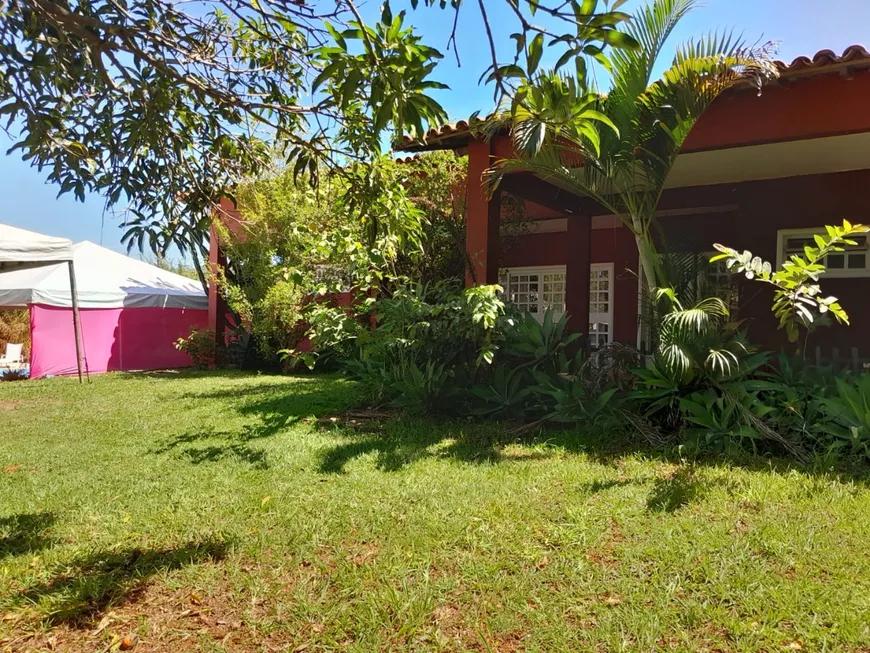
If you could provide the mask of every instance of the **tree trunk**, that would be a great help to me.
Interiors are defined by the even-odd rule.
[[[647,236],[647,232],[644,228],[640,217],[633,215],[631,217],[633,229],[640,258],[641,273],[649,289],[657,287],[656,272],[658,267],[657,256],[655,249],[652,245]]]

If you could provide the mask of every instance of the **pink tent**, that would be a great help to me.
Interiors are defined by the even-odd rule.
[[[78,289],[83,357],[86,371],[91,373],[183,367],[191,364],[189,356],[175,349],[174,344],[179,337],[186,337],[192,329],[207,329],[207,297],[198,282],[87,242],[72,246]],[[65,265],[15,270],[0,274],[0,307],[30,307],[31,328],[30,378],[76,373],[76,354],[69,280]]]

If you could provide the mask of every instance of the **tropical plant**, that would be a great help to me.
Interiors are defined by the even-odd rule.
[[[686,309],[671,289],[657,289],[656,296],[670,302],[670,310],[664,316],[657,350],[645,368],[636,370],[638,385],[628,396],[638,402],[644,415],[667,432],[692,437],[697,444],[727,446],[747,441],[771,443],[799,458],[805,458],[806,450],[792,433],[786,433],[764,418],[776,408],[767,402],[767,394],[779,387],[776,383],[759,377],[770,356],[765,352],[756,352],[748,344],[737,323],[730,321],[728,307],[717,297],[702,299]],[[699,441],[696,437],[698,426],[709,429]]]
[[[820,402],[829,392],[833,375],[828,371],[807,365],[803,359],[795,359],[781,353],[769,371],[760,373],[759,377],[769,382],[767,401],[774,409],[767,418],[780,432],[792,434],[799,441],[814,444],[825,438],[824,434],[826,417]]]
[[[535,374],[538,384],[532,390],[539,395],[546,410],[542,419],[557,423],[581,423],[587,426],[596,426],[607,420],[614,424],[619,423],[619,415],[616,411],[623,398],[619,393],[619,388],[612,387],[597,394],[590,392],[580,376],[558,374],[554,375],[541,372]]]
[[[848,449],[849,453],[870,459],[870,374],[865,374],[852,382],[842,378],[836,378],[836,395],[819,399],[820,407],[829,418],[825,431],[834,437],[832,445],[835,449]]]
[[[668,286],[652,236],[656,210],[668,176],[691,129],[714,100],[731,87],[743,84],[761,85],[776,74],[767,46],[754,49],[729,33],[713,34],[679,46],[673,61],[658,80],[652,81],[666,43],[677,25],[696,4],[695,0],[656,0],[634,14],[625,33],[641,47],[616,49],[608,53],[589,51],[610,75],[611,85],[606,94],[601,93],[589,79],[584,59],[578,57],[575,75],[554,71],[518,75],[518,91],[512,99],[509,115],[493,122],[488,129],[499,129],[510,124],[515,146],[522,158],[499,160],[489,173],[490,187],[496,186],[509,173],[527,170],[578,196],[587,196],[618,216],[634,234],[641,257],[643,275],[649,288]]]
[[[735,273],[742,273],[749,279],[772,285],[774,289],[772,310],[779,323],[779,328],[784,329],[790,342],[798,342],[801,328],[808,332],[817,325],[821,316],[832,315],[839,323],[849,324],[848,315],[835,297],[822,295],[819,279],[826,271],[825,260],[831,253],[844,251],[846,246],[856,246],[852,237],[870,232],[870,227],[858,224],[854,225],[845,219],[842,226],[826,226],[826,235],[816,234],[813,239],[815,246],[808,244],[804,247],[804,256],[794,254],[784,261],[780,269],[775,270],[773,265],[748,251],[741,252],[719,244],[713,245],[720,253],[712,258],[711,262],[724,260],[728,269]]]
[[[547,308],[540,323],[532,313],[524,312],[514,318],[507,335],[506,353],[519,361],[520,366],[533,367],[545,362],[554,360],[580,338],[580,334],[567,331],[568,315],[563,313],[558,319],[554,319],[553,312]]]
[[[470,392],[477,401],[472,404],[470,412],[475,416],[495,418],[518,418],[527,416],[529,408],[528,399],[533,394],[529,382],[527,370],[523,368],[510,368],[503,366],[497,366],[490,380],[471,387]]]
[[[729,309],[719,297],[701,298],[693,306],[684,307],[672,289],[655,289],[656,299],[668,301],[671,309],[664,313],[658,337],[657,359],[670,376],[681,385],[690,385],[698,376],[720,379],[728,379],[745,372],[744,359],[752,352],[744,337],[739,331],[739,324],[731,321]]]
[[[753,450],[757,449],[758,444],[770,430],[765,426],[764,417],[775,409],[760,399],[758,391],[753,391],[744,383],[730,384],[727,392],[721,392],[713,388],[708,388],[680,398],[680,410],[684,420],[688,425],[683,434],[698,447],[708,450],[724,450],[729,452],[748,443]]]

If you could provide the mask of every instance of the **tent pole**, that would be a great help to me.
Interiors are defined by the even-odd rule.
[[[73,260],[68,261],[73,314],[73,321],[78,372],[79,381],[83,384],[83,374],[81,350],[81,332],[80,317],[78,301],[76,280]]]

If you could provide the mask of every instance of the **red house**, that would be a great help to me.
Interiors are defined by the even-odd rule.
[[[754,89],[735,89],[718,99],[692,131],[668,181],[658,216],[667,246],[697,253],[711,252],[715,242],[749,250],[767,260],[779,261],[792,250],[802,251],[805,238],[847,218],[854,223],[870,223],[870,52],[854,45],[839,56],[828,50],[779,65],[780,77],[759,96]],[[400,149],[409,153],[448,148],[468,155],[467,196],[467,249],[471,263],[467,283],[502,283],[513,301],[539,315],[547,307],[569,314],[571,329],[590,333],[592,345],[613,341],[636,344],[639,338],[638,254],[632,233],[614,216],[530,174],[509,175],[500,193],[489,200],[481,190],[481,175],[493,159],[513,155],[508,133],[486,141],[474,137],[466,120],[430,131],[423,142],[405,141]],[[822,281],[825,292],[838,296],[851,317],[851,327],[834,326],[817,330],[810,341],[829,355],[835,347],[845,357],[856,347],[863,357],[870,356],[870,254],[866,238],[858,246],[827,261],[829,271]],[[785,341],[770,311],[770,291],[758,283],[741,283],[736,309],[753,342],[777,350]],[[525,201],[525,234],[510,235],[501,220],[503,192]],[[729,274],[714,268],[708,274]]]
[[[698,253],[710,252],[717,241],[777,262],[827,224],[839,224],[845,218],[858,223],[870,224],[870,54],[861,46],[851,46],[839,56],[828,50],[779,65],[780,77],[759,95],[752,89],[734,89],[717,100],[692,131],[670,177],[658,214],[665,241],[671,248]],[[411,153],[445,148],[468,154],[467,195],[467,249],[471,266],[467,283],[502,283],[513,301],[539,315],[547,307],[570,314],[570,328],[590,335],[592,345],[615,341],[637,345],[640,339],[639,318],[638,254],[633,236],[618,218],[529,174],[512,175],[502,186],[502,192],[489,200],[481,190],[481,175],[494,158],[513,155],[508,133],[486,141],[475,138],[465,120],[430,131],[423,142],[406,140],[400,150]],[[851,326],[834,326],[814,332],[810,345],[829,355],[870,357],[870,254],[866,238],[857,247],[830,259],[823,283],[824,292],[838,296],[851,317]],[[735,312],[747,327],[751,342],[777,350],[786,343],[770,311],[771,292],[761,284],[742,282]],[[504,192],[524,202],[527,230],[521,235],[511,235],[501,221]],[[219,295],[213,288],[210,294],[210,322],[218,333],[224,332],[217,320],[226,313]],[[217,238],[212,238],[211,265],[223,263]],[[239,216],[230,210],[225,218],[231,222]],[[721,268],[708,274],[729,274]]]

